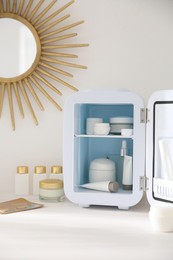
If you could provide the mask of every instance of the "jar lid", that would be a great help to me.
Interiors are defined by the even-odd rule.
[[[133,122],[133,118],[131,117],[114,117],[110,118],[110,123],[128,123],[132,124]]]
[[[51,166],[51,174],[59,174],[63,172],[62,166],[58,165],[59,166]]]
[[[20,174],[28,174],[28,166],[18,166],[17,169],[17,173]]]
[[[112,160],[105,158],[100,158],[93,160],[90,164],[90,169],[101,170],[115,170],[115,164]]]
[[[46,173],[46,167],[44,166],[35,166],[34,171],[37,175],[38,174]]]
[[[44,179],[46,180],[41,180],[39,183],[39,187],[45,189],[58,189],[63,188],[63,181],[58,179]]]

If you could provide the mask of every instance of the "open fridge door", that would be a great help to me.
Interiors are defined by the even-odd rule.
[[[151,205],[150,216],[151,221],[156,229],[163,231],[173,231],[173,90],[168,90],[166,91],[159,91],[154,93],[149,100],[148,109],[147,137],[146,162],[146,171],[148,179],[148,190],[147,194],[148,200]]]

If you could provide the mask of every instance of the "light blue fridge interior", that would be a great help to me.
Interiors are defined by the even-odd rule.
[[[97,136],[86,136],[86,119],[89,117],[99,117],[103,118],[103,122],[109,123],[109,119],[112,117],[134,117],[133,104],[117,104],[119,105],[111,104],[76,104],[75,106],[74,135],[75,135],[74,142],[74,191],[78,191],[79,186],[83,184],[88,183],[89,179],[89,169],[91,161],[98,158],[108,158],[114,161],[116,166],[116,179],[119,183],[120,189],[122,185],[122,177],[123,157],[119,155],[121,154],[122,141],[125,140],[127,144],[127,155],[133,156],[133,137],[124,137],[115,135]]]
[[[103,118],[103,122],[108,124],[111,117],[133,117],[134,113],[133,104],[116,104],[118,105],[112,104],[76,104],[74,109],[75,113],[75,134],[86,134],[86,119],[91,117],[99,118]]]

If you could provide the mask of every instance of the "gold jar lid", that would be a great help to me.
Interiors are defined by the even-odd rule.
[[[58,174],[62,173],[62,166],[58,165],[56,166],[51,166],[51,174]]]
[[[28,166],[18,166],[17,169],[17,173],[20,174],[28,174]]]
[[[58,179],[44,179],[46,180],[41,180],[39,183],[39,187],[45,189],[59,189],[63,188],[63,181]]]
[[[37,174],[41,174],[46,173],[46,167],[44,166],[35,166],[34,169],[34,173]]]

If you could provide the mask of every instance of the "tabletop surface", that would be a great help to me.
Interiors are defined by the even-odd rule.
[[[66,199],[64,202],[54,203],[45,203],[43,208],[22,212],[5,215],[0,215],[0,260],[30,260],[41,259],[45,260],[64,259],[97,259],[116,260],[126,259],[141,260],[145,259],[150,260],[168,260],[173,259],[173,233],[158,233],[152,230],[148,217],[149,205],[145,197],[138,205],[127,210],[120,210],[115,207],[92,206],[89,208],[82,208],[72,203]],[[1,202],[7,200],[14,199],[14,196],[1,194],[0,199]],[[37,197],[30,196],[26,198],[34,202],[40,202]]]

